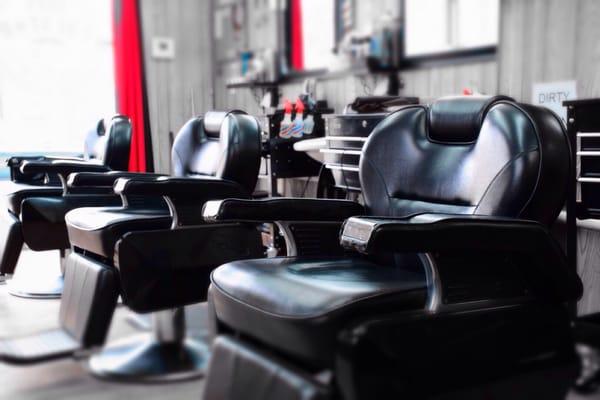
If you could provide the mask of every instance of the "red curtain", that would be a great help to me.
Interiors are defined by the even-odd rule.
[[[131,120],[133,129],[129,165],[129,170],[136,172],[146,172],[145,120],[143,66],[140,33],[140,26],[137,0],[113,0],[113,42],[115,73],[116,101],[118,113],[128,116]]]
[[[302,17],[301,0],[291,0],[291,8],[290,12],[291,26],[291,30],[290,34],[291,38],[291,67],[295,70],[304,70],[303,49],[303,40]]]

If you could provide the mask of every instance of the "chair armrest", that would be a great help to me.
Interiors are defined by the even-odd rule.
[[[238,184],[234,182],[215,178],[181,178],[159,177],[154,179],[122,178],[117,179],[114,185],[114,190],[116,194],[127,196],[131,195],[152,196],[163,196],[183,199],[187,198],[194,201],[205,198],[218,199],[230,196],[236,196],[247,197],[248,193]]]
[[[289,198],[274,198],[261,200],[230,199],[210,201],[205,204],[203,211],[204,219],[209,222],[226,221],[245,221],[262,222],[285,221],[332,221],[341,222],[350,217],[364,214],[364,207],[356,202],[345,200],[323,199]]]
[[[17,182],[31,182],[35,178],[36,174],[23,174],[20,169],[21,165],[24,161],[41,161],[64,160],[83,161],[83,158],[75,157],[56,157],[50,156],[39,155],[35,156],[12,156],[5,160],[6,164],[10,171],[10,176],[12,181]]]
[[[129,178],[154,180],[159,177],[168,176],[164,174],[146,173],[125,172],[119,171],[110,171],[105,173],[99,172],[81,172],[73,173],[68,176],[67,185],[70,188],[91,186],[98,187],[108,187],[112,188],[117,180],[120,178]]]
[[[231,197],[250,197],[245,189],[235,182],[214,178],[180,178],[160,177],[153,180],[145,179],[135,179],[119,178],[114,184],[114,192],[122,197],[124,206],[128,205],[127,196],[163,196],[173,217],[173,226],[198,224],[204,222],[202,218],[202,207],[206,201]]]
[[[20,171],[25,174],[46,173],[52,173],[57,174],[63,178],[65,182],[68,175],[75,172],[107,172],[111,169],[104,165],[82,160],[54,160],[50,161],[25,161],[21,164]]]
[[[581,282],[573,269],[569,267],[563,251],[544,226],[534,221],[530,221],[496,217],[426,213],[399,219],[385,218],[354,217],[347,220],[343,226],[340,241],[344,248],[371,255],[394,252],[465,252],[483,252],[506,255],[517,255],[525,260],[523,269],[525,274],[534,280],[543,282],[544,291],[564,301],[577,299],[581,296],[582,290]]]

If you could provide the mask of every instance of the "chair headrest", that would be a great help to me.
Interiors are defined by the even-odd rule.
[[[203,122],[203,126],[205,133],[208,137],[218,138],[220,135],[221,126],[229,114],[246,114],[245,112],[238,110],[233,110],[231,111],[209,111],[204,114]]]
[[[467,143],[475,141],[477,138],[487,110],[495,103],[501,101],[515,101],[511,98],[506,96],[454,96],[440,99],[431,104],[429,110],[429,137],[431,141],[446,143]]]

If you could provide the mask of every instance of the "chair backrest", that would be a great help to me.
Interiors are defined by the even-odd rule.
[[[180,130],[175,139],[172,149],[172,170],[174,176],[209,176],[236,182],[246,189],[249,193],[253,192],[257,182],[261,156],[261,131],[259,123],[255,118],[240,111],[220,112],[207,112],[204,116],[190,119]]]
[[[465,97],[441,98],[429,106],[408,106],[392,114],[377,125],[364,146],[360,164],[360,178],[367,209],[371,215],[388,216],[400,216],[423,212],[434,212],[489,215],[532,219],[548,225],[555,220],[565,201],[570,168],[572,164],[566,132],[559,118],[548,109],[517,103],[508,97]]]
[[[85,148],[85,158],[99,162],[116,171],[128,171],[129,162],[132,128],[131,122],[128,117],[121,115],[116,115],[108,119],[103,119],[99,121],[94,131],[90,133],[86,139]]]

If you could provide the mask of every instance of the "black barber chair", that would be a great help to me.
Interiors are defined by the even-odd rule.
[[[0,275],[13,275],[24,242],[34,251],[61,250],[61,264],[65,251],[69,246],[64,217],[67,211],[79,207],[105,204],[110,205],[120,205],[120,198],[112,193],[111,187],[104,188],[92,187],[69,188],[66,177],[73,172],[89,172],[126,171],[128,167],[131,136],[131,124],[129,118],[118,115],[111,118],[105,131],[104,123],[99,123],[97,127],[98,139],[88,155],[88,159],[60,159],[48,157],[13,157],[8,162],[11,167],[12,181],[3,189],[7,200],[7,210],[0,222]],[[48,282],[19,277],[8,282],[10,293],[21,297],[44,298],[55,298],[61,295],[63,283],[61,273],[55,280]]]
[[[202,205],[206,200],[233,197],[250,198],[256,184],[260,165],[260,127],[256,119],[240,112],[213,113],[189,121],[178,134],[172,149],[173,169],[180,178],[129,179],[121,178],[115,184],[114,191],[123,198],[123,207],[100,207],[80,208],[67,213],[66,219],[72,252],[66,259],[65,287],[60,310],[60,329],[33,336],[0,342],[0,359],[14,363],[36,362],[69,355],[103,345],[118,296],[132,310],[139,313],[153,313],[154,332],[109,346],[89,359],[92,374],[108,379],[146,381],[162,381],[195,377],[203,374],[209,352],[201,340],[186,337],[183,306],[205,300],[209,280],[207,270],[234,259],[261,257],[263,252],[260,234],[254,227],[235,224],[220,226],[194,226],[203,222]],[[164,210],[146,206],[148,197],[163,197],[169,209]]]
[[[290,257],[237,261],[220,266],[212,274],[208,301],[220,334],[214,342],[204,399],[282,399],[493,398],[556,398],[560,374],[577,375],[566,304],[579,298],[583,289],[576,272],[568,268],[563,252],[547,231],[563,206],[571,162],[567,138],[559,119],[547,109],[517,103],[506,97],[461,97],[440,99],[429,106],[407,106],[385,118],[374,130],[365,144],[360,162],[360,177],[365,201],[364,216],[346,219],[339,240],[347,255],[333,257],[325,250],[320,257]],[[229,199],[205,204],[205,219],[212,221],[289,221],[287,227],[301,226],[297,232],[306,232],[312,221],[324,221],[342,209],[334,201],[279,199],[259,201]],[[524,390],[506,377],[536,371],[543,366],[548,368],[534,389]],[[287,229],[289,242],[303,238],[292,229]],[[564,396],[570,375],[560,387]],[[345,217],[358,214],[350,208]]]

